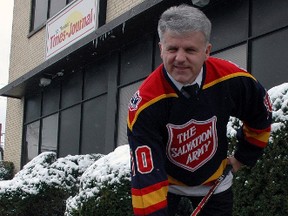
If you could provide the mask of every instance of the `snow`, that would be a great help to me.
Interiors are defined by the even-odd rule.
[[[119,179],[124,176],[130,171],[129,154],[129,150],[128,145],[124,145],[117,148],[112,152],[106,156],[100,159],[84,173],[82,177],[84,178],[88,178],[90,177],[99,181],[99,182],[110,181],[114,184],[114,181],[118,181],[119,183]],[[96,169],[93,169],[95,165]],[[117,172],[117,177],[116,175]]]
[[[22,170],[18,172],[12,180],[6,181],[0,181],[0,193],[3,193],[8,190],[11,191],[15,191],[20,190],[29,194],[37,194],[41,188],[40,186],[44,183],[48,185],[52,185],[56,187],[66,187],[67,189],[71,189],[71,181],[77,184],[77,180],[74,173],[82,173],[96,161],[101,155],[78,155],[74,156],[68,155],[67,157],[56,159],[56,153],[52,152],[43,152],[28,163],[24,166]]]
[[[98,160],[85,171],[80,180],[81,184],[79,194],[74,197],[71,197],[67,200],[66,205],[67,209],[75,209],[80,208],[81,202],[88,200],[91,197],[97,196],[97,194],[102,187],[104,182],[109,183],[107,184],[120,183],[120,179],[130,179],[130,152],[128,144],[117,147],[114,151],[103,157]]]
[[[277,130],[280,128],[279,125],[280,122],[286,122],[288,119],[288,83],[283,83],[282,85],[276,86],[272,88],[268,91],[270,98],[272,102],[273,112],[273,117],[274,121],[278,124],[272,125],[272,128]]]
[[[23,169],[17,173],[13,179],[8,181],[0,181],[0,193],[4,193],[6,191],[13,191],[20,190],[24,191],[28,194],[34,194],[39,192],[39,186],[42,183],[50,184],[56,187],[64,187],[69,188],[73,186],[72,182],[80,187],[78,196],[70,197],[67,201],[67,206],[75,209],[80,202],[96,194],[99,190],[104,182],[111,184],[119,182],[121,178],[130,179],[130,152],[128,144],[126,144],[116,148],[114,151],[107,155],[94,154],[90,155],[77,155],[73,156],[69,155],[63,158],[56,158],[56,154],[52,152],[44,152],[25,165]],[[282,83],[284,84],[272,88],[268,92],[271,99],[273,110],[273,116],[272,133],[277,131],[284,127],[288,119],[288,83]],[[237,119],[231,118],[227,126],[227,137],[235,137],[237,128],[239,127],[239,122],[237,123]]]

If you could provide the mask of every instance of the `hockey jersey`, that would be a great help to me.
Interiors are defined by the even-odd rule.
[[[183,95],[168,77],[162,64],[145,80],[137,91],[132,97],[129,104],[127,133],[131,152],[132,202],[135,215],[167,215],[167,202],[166,198],[169,185],[195,186],[211,183],[222,174],[227,162],[227,156],[228,144],[226,134],[226,128],[230,115],[238,118],[244,123],[238,135],[239,144],[234,156],[243,164],[253,166],[261,155],[268,141],[270,133],[271,115],[272,111],[269,97],[266,91],[256,79],[249,73],[228,61],[210,57],[203,66],[203,81],[196,96],[188,98]]]

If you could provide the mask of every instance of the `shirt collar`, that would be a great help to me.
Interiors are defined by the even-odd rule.
[[[168,76],[173,83],[177,88],[177,89],[181,91],[181,90],[183,86],[187,86],[192,85],[197,83],[200,88],[202,82],[203,76],[203,67],[202,67],[200,72],[193,83],[188,84],[184,85],[181,83],[177,81],[165,70]]]

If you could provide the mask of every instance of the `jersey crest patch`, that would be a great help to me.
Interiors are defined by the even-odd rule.
[[[169,137],[166,151],[168,159],[174,164],[189,171],[194,172],[202,166],[213,157],[218,147],[218,140],[216,127],[217,117],[215,116],[205,121],[197,121],[193,119],[186,123],[182,125],[167,124],[167,126]]]
[[[136,91],[130,100],[128,107],[130,111],[134,111],[138,109],[138,105],[139,105],[142,99],[142,97],[140,95],[139,89],[138,91]]]

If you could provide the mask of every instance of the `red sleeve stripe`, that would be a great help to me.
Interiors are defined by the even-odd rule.
[[[244,125],[243,128],[244,135],[246,140],[251,143],[257,146],[262,148],[266,147],[270,136],[270,127],[267,129],[260,130],[254,129],[247,127],[247,125]]]
[[[263,142],[259,140],[252,138],[246,138],[247,141],[252,144],[259,147],[264,148],[267,146],[267,142]]]
[[[166,181],[163,181],[158,183],[145,188],[139,189],[132,188],[132,195],[138,196],[145,195],[158,190],[164,187],[167,187],[169,183],[168,183],[167,179]]]
[[[152,193],[136,195],[132,193],[132,204],[134,209],[138,209],[140,211],[141,208],[143,212],[150,211],[156,211],[162,208],[163,207],[163,203],[166,203],[168,190],[168,186],[164,186],[159,189],[151,192]]]
[[[150,214],[162,209],[166,208],[167,206],[167,200],[165,200],[163,201],[158,203],[154,205],[143,209],[144,208],[133,208],[134,212],[135,215],[138,216],[142,216]]]

